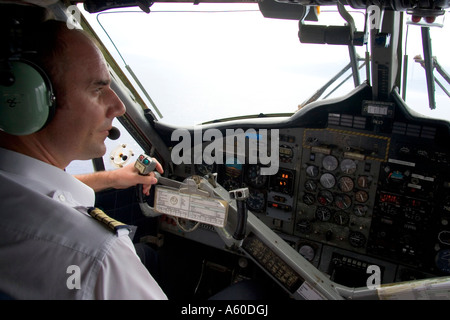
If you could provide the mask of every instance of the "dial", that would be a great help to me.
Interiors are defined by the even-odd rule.
[[[359,176],[357,180],[357,185],[361,188],[368,188],[369,184],[369,182],[370,182],[368,177],[366,176]]]
[[[317,177],[317,176],[319,172],[318,168],[316,166],[312,165],[311,165],[306,168],[306,172],[309,177]]]
[[[342,211],[339,211],[335,213],[333,217],[333,220],[336,224],[341,225],[343,226],[348,224],[349,220],[349,216],[346,212]]]
[[[261,188],[266,184],[268,177],[267,175],[261,175],[260,170],[261,172],[261,169],[259,165],[250,165],[247,172],[246,177],[249,185],[255,188]]]
[[[356,170],[357,169],[357,165],[355,161],[351,159],[343,159],[340,166],[341,171],[347,174],[353,174]]]
[[[319,206],[316,211],[316,215],[315,213],[317,219],[324,222],[329,221],[331,218],[331,210],[326,207]]]
[[[367,192],[362,190],[360,190],[355,193],[355,199],[357,202],[364,203],[368,200],[368,196],[369,197]]]
[[[250,210],[258,211],[262,211],[265,207],[265,197],[264,193],[257,191],[250,191],[249,196],[247,200],[247,205]]]
[[[325,188],[329,189],[334,187],[336,183],[336,178],[330,173],[325,173],[321,175],[320,180],[321,185]]]
[[[335,197],[335,205],[340,209],[345,210],[349,208],[351,206],[352,202],[351,198],[348,195],[344,194],[340,194]]]
[[[315,250],[309,245],[305,245],[307,244],[300,246],[299,252],[306,260],[311,261],[314,259],[315,254]]]
[[[241,187],[239,181],[236,180],[231,178],[226,178],[228,179],[224,180],[223,185],[224,188],[229,191],[232,190],[237,189]]]
[[[349,234],[349,243],[354,247],[359,248],[364,246],[366,242],[366,238],[365,235],[360,232],[356,231],[351,231]]]
[[[329,171],[334,171],[338,166],[338,162],[337,158],[331,155],[328,155],[324,157],[322,161],[322,165],[324,168],[325,169]]]
[[[365,216],[368,210],[368,207],[365,205],[356,205],[354,208],[354,213],[356,216],[363,217]]]
[[[328,205],[332,203],[333,201],[333,196],[331,192],[327,190],[321,190],[318,195],[317,197],[317,201],[322,205]]]
[[[305,189],[308,191],[315,191],[317,188],[317,183],[313,180],[307,180],[305,183]]]
[[[338,179],[338,186],[341,191],[345,192],[349,192],[353,189],[354,185],[354,184],[353,180],[349,177],[348,176],[344,176]]]
[[[314,195],[307,193],[305,193],[303,197],[303,202],[308,205],[312,205],[315,201]]]

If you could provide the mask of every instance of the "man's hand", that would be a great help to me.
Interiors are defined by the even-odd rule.
[[[150,194],[151,185],[156,184],[157,180],[154,173],[152,172],[148,175],[140,175],[138,171],[134,166],[134,162],[124,167],[115,170],[105,171],[100,171],[89,174],[77,175],[73,175],[78,179],[90,187],[95,191],[99,191],[110,188],[121,189],[125,189],[139,184],[143,184],[143,192],[146,196]],[[164,173],[163,169],[160,163],[154,159],[153,160],[157,162],[155,170],[162,174]]]

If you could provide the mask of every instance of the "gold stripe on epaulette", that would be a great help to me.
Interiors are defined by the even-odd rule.
[[[129,226],[122,223],[110,217],[100,209],[98,208],[89,208],[88,212],[92,217],[101,222],[111,229],[116,232],[120,229],[125,228],[129,229]]]

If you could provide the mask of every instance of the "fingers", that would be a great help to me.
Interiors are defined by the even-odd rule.
[[[155,172],[150,172],[149,174],[144,176],[140,175],[138,175],[138,180],[140,180],[136,183],[142,184],[143,188],[142,189],[144,194],[148,196],[150,193],[151,186],[157,183],[158,181],[155,175]],[[161,174],[163,174],[164,171],[162,166],[157,159],[153,158],[151,159],[155,162],[156,162],[155,170]],[[135,167],[134,169],[135,173],[139,173],[137,169]]]
[[[151,185],[143,185],[143,194],[145,194],[147,196],[151,195],[150,194]]]
[[[149,175],[151,179],[152,180],[148,182],[151,184],[152,186],[152,184],[156,184],[158,181],[158,180],[155,173],[153,172],[152,171]]]
[[[149,180],[146,184],[143,184],[143,193],[147,196],[151,195],[150,194],[150,190],[152,185],[156,184],[158,181],[156,177],[154,172],[151,172],[148,177],[150,178],[150,182]],[[155,168],[158,173],[163,174],[164,171],[162,166],[159,162],[159,161],[154,158],[151,159],[156,162],[156,166]]]
[[[161,174],[163,174],[164,171],[162,166],[155,158],[151,158],[157,163],[155,169]]]
[[[151,172],[148,176],[144,176],[146,179],[145,183],[142,183],[143,187],[143,193],[148,196],[150,193],[151,186],[157,183],[158,181],[156,177],[154,172]]]

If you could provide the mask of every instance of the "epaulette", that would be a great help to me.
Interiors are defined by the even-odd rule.
[[[101,209],[97,208],[92,207],[88,208],[88,213],[94,218],[104,224],[109,228],[117,233],[122,230],[124,229],[128,231],[129,232],[131,231],[131,227],[114,219],[110,217],[104,212]]]

